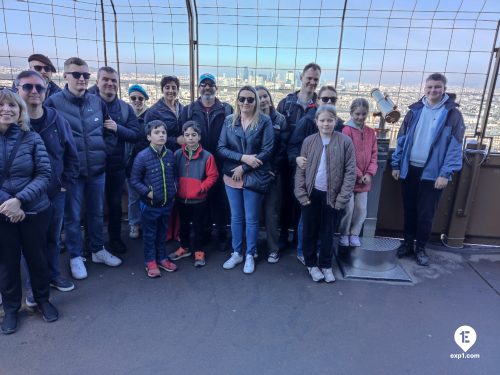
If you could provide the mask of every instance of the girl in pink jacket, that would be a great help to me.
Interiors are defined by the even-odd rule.
[[[365,125],[365,123],[369,110],[369,105],[368,101],[362,98],[357,98],[352,103],[350,107],[351,118],[345,123],[342,132],[346,136],[350,137],[354,145],[356,160],[356,183],[354,189],[354,193],[346,207],[345,212],[340,223],[340,246],[361,246],[359,235],[366,217],[367,209],[367,195],[371,188],[371,181],[377,170],[377,139],[375,130]]]

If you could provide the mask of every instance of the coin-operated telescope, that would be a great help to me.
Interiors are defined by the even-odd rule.
[[[380,117],[380,121],[378,130],[379,138],[386,139],[386,133],[390,130],[385,128],[385,123],[393,124],[400,120],[401,114],[394,103],[385,92],[384,95],[377,87],[370,92],[371,96],[376,102],[377,107],[379,111],[372,115]]]

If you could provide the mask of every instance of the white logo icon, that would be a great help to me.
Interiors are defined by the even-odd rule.
[[[457,345],[465,352],[466,352],[475,344],[477,337],[476,331],[472,327],[464,325],[460,327],[455,331],[454,338]]]

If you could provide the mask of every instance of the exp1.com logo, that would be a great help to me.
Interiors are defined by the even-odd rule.
[[[475,330],[469,326],[462,326],[456,329],[454,336],[455,343],[464,351],[461,353],[454,353],[450,354],[450,359],[479,359],[481,354],[470,354],[466,352],[475,344],[477,339],[477,335]]]

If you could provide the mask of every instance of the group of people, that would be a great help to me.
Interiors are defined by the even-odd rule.
[[[377,139],[375,130],[365,124],[369,111],[369,102],[362,98],[355,99],[350,106],[351,118],[344,122],[336,115],[337,90],[326,84],[316,93],[322,69],[314,62],[305,66],[301,74],[302,88],[286,97],[275,107],[269,90],[263,86],[244,86],[239,89],[233,106],[217,99],[217,80],[210,72],[200,76],[198,82],[199,98],[185,107],[177,100],[181,82],[174,76],[164,76],[160,83],[162,97],[149,108],[147,91],[137,83],[128,89],[130,105],[118,98],[118,73],[111,67],[99,67],[96,86],[88,88],[90,74],[88,64],[76,56],[64,62],[65,87],[61,90],[50,78],[56,69],[48,57],[36,53],[28,58],[30,68],[16,76],[14,87],[0,89],[0,288],[5,316],[0,330],[6,334],[15,332],[22,298],[21,263],[26,269],[27,304],[40,310],[44,319],[50,322],[58,319],[58,311],[49,301],[49,286],[65,292],[74,289],[74,283],[61,275],[59,259],[62,229],[64,224],[64,245],[69,254],[72,279],[80,280],[88,277],[83,250],[90,250],[92,262],[117,267],[123,262],[118,256],[127,250],[121,236],[121,197],[127,185],[129,237],[135,240],[142,235],[144,247],[144,266],[148,277],[155,278],[178,269],[173,261],[192,256],[197,268],[206,264],[205,247],[212,239],[212,227],[215,226],[215,239],[223,250],[230,239],[231,256],[223,263],[223,269],[232,269],[244,262],[243,273],[254,273],[261,208],[266,224],[268,263],[276,263],[289,240],[289,228],[296,228],[297,258],[305,265],[313,281],[335,282],[332,266],[332,242],[336,230],[340,231],[339,246],[361,246],[360,234],[366,215],[367,195],[377,170]],[[454,172],[460,169],[463,120],[452,95],[445,93],[446,77],[436,72],[427,78],[424,98],[411,106],[401,128],[392,162],[393,177],[402,181],[405,222],[404,242],[397,255],[415,255],[419,265],[428,265],[429,259],[425,251],[440,194]],[[180,242],[176,252],[167,255],[166,246],[167,236]],[[105,202],[107,206],[108,243],[103,236]],[[85,227],[85,240],[81,230],[82,220]]]

